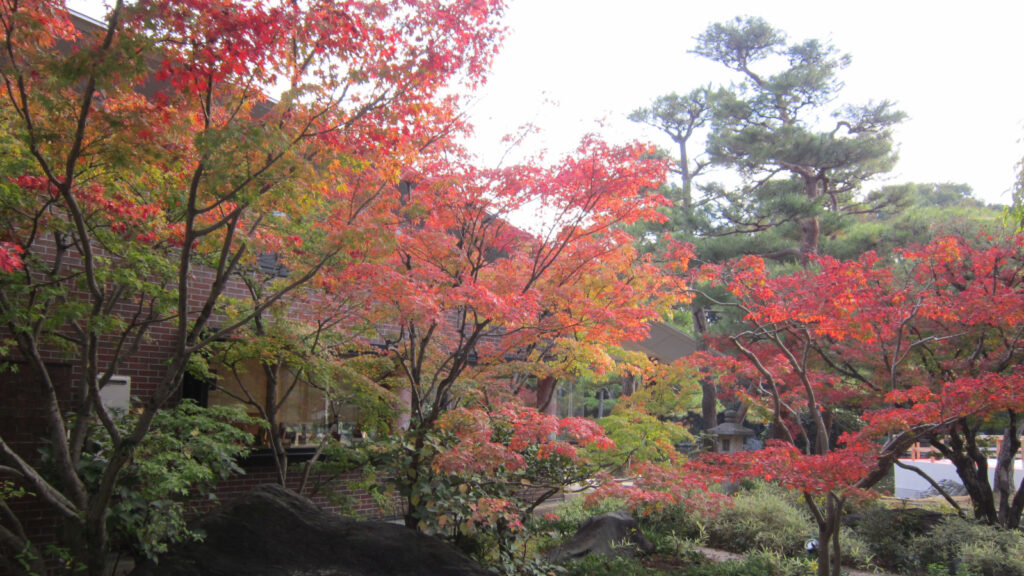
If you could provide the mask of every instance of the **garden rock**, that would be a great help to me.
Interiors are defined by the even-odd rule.
[[[277,485],[263,485],[205,517],[198,527],[206,533],[204,541],[185,544],[174,548],[155,565],[146,563],[137,567],[132,576],[362,576],[494,576],[490,572],[458,551],[439,540],[393,524],[351,520],[323,510],[309,500]]]
[[[614,512],[590,518],[584,521],[571,539],[547,554],[547,561],[558,563],[590,554],[595,554],[609,557],[642,555],[652,553],[655,547],[641,532],[635,519],[623,512]]]
[[[936,483],[950,496],[963,496],[968,494],[967,490],[962,483],[949,479],[942,479]],[[936,488],[932,487],[918,495],[921,498],[940,496],[940,492]]]

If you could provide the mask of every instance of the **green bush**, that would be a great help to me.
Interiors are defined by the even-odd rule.
[[[666,572],[646,567],[640,559],[622,557],[610,558],[602,556],[589,555],[566,565],[566,576],[669,576]]]
[[[841,561],[844,566],[852,566],[859,569],[877,571],[879,567],[875,561],[875,556],[873,551],[866,541],[855,531],[846,527],[842,527],[840,531]]]
[[[708,544],[707,520],[687,511],[684,506],[671,506],[637,518],[640,527],[645,536],[655,544],[657,551],[675,555],[686,555],[689,551]]]
[[[686,571],[687,576],[814,576],[816,572],[816,564],[813,560],[805,558],[790,558],[776,552],[762,550],[750,553],[743,560],[732,560],[720,563],[711,563],[691,567]]]
[[[856,526],[856,534],[866,546],[875,564],[886,569],[904,572],[912,570],[918,565],[917,554],[911,542],[927,532],[928,526],[935,520],[929,520],[927,512],[919,509],[904,507],[890,508],[876,503],[864,510]]]
[[[707,545],[707,533],[702,519],[691,514],[682,506],[672,506],[660,510],[654,513],[636,517],[641,532],[654,544],[658,552],[675,556],[687,556],[698,547]],[[540,549],[550,549],[575,534],[581,524],[587,519],[597,515],[627,509],[626,502],[619,498],[607,498],[588,506],[583,497],[566,500],[551,513],[532,519],[527,526],[534,535],[548,535],[538,542]]]
[[[930,534],[920,536],[912,541],[911,545],[917,553],[916,566],[919,570],[927,570],[931,573],[944,573],[953,576],[1024,576],[1024,534],[1015,530],[1008,530],[956,517],[949,517],[936,526]],[[945,571],[941,572],[939,567],[944,567]]]
[[[232,406],[199,407],[189,399],[174,407],[160,410],[153,419],[151,430],[135,449],[133,460],[122,471],[116,500],[111,505],[108,518],[108,529],[115,540],[128,547],[136,559],[153,559],[165,552],[170,544],[201,539],[203,534],[189,526],[186,519],[191,501],[203,495],[213,499],[211,492],[217,482],[233,474],[243,473],[234,460],[248,452],[253,437],[240,428],[261,422],[247,416],[240,408]],[[110,437],[104,428],[96,425],[93,448],[83,454],[79,473],[91,491],[96,489],[113,448]],[[116,421],[124,437],[134,428],[138,412],[127,412]]]
[[[732,560],[720,563],[701,561],[686,565],[684,569],[676,568],[666,571],[646,566],[642,560],[634,558],[608,558],[597,556],[588,556],[573,562],[566,566],[566,576],[664,576],[685,574],[685,576],[814,576],[816,572],[816,563],[812,560],[804,558],[789,558],[777,553],[768,551],[756,551],[741,560]]]
[[[767,550],[790,556],[804,555],[803,547],[806,540],[817,535],[817,527],[802,504],[796,501],[792,495],[783,489],[767,484],[759,484],[750,490],[737,493],[733,498],[732,506],[724,506],[717,516],[709,520],[707,526],[710,546],[737,552],[745,552],[757,550]]]
[[[1024,576],[1024,547],[1019,533],[1013,532],[1001,531],[999,541],[983,541],[965,542],[961,548],[960,561],[960,572],[968,576]]]
[[[564,501],[551,512],[536,516],[528,520],[525,527],[525,533],[530,536],[524,539],[524,543],[529,549],[527,555],[534,556],[554,548],[561,544],[576,533],[583,521],[593,516],[624,509],[626,501],[616,498],[607,498],[592,506],[586,506],[584,497],[574,497]]]

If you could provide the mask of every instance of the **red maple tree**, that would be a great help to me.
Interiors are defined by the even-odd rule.
[[[90,575],[107,573],[107,519],[124,471],[160,408],[177,396],[184,376],[212,343],[230,336],[310,282],[326,265],[340,269],[366,251],[366,233],[399,202],[394,187],[421,147],[456,127],[455,100],[441,93],[453,85],[474,86],[481,82],[501,36],[499,0],[314,1],[293,3],[223,0],[114,1],[101,27],[71,17],[62,1],[33,0],[0,3],[4,176],[0,189],[0,320],[11,357],[31,376],[49,438],[50,475],[39,468],[35,447],[0,440],[0,468],[66,522],[66,550]],[[130,430],[121,430],[101,400],[100,390],[134,362],[146,362],[157,376],[136,379],[144,400]],[[259,256],[275,252],[289,272],[248,303],[226,296],[240,275],[260,274]],[[3,546],[43,567],[21,521],[4,506],[0,534]],[[112,442],[102,473],[88,478],[81,471],[97,421]],[[74,396],[64,399],[54,362],[70,363]]]
[[[1005,444],[1010,451],[1019,446],[1022,381],[1016,365],[1020,356],[1020,311],[1024,296],[1020,283],[1024,265],[1020,238],[967,240],[948,236],[917,249],[902,250],[885,262],[870,252],[851,262],[817,257],[806,270],[772,277],[760,259],[748,257],[701,273],[727,285],[732,302],[743,314],[743,327],[718,345],[738,352],[734,360],[715,359],[719,367],[732,363],[721,382],[749,406],[756,406],[770,417],[776,443],[763,450],[723,458],[738,474],[771,478],[802,492],[819,526],[819,574],[839,574],[838,528],[844,500],[879,481],[912,443],[925,439],[953,461],[971,495],[978,517],[1011,525],[1019,523],[1021,501],[998,473],[1008,467],[1013,456],[999,454],[995,499],[987,480],[985,459],[978,447],[978,435],[985,422],[998,417],[1007,418]],[[834,419],[842,412],[857,414],[867,425],[842,434]]]
[[[715,380],[725,400],[739,403],[741,416],[754,410],[770,423],[768,447],[756,451],[711,455],[686,463],[686,474],[675,483],[646,479],[671,477],[679,467],[667,466],[645,471],[633,488],[604,488],[639,501],[696,504],[706,500],[694,473],[707,479],[758,477],[801,492],[819,528],[818,574],[839,574],[841,560],[839,526],[846,501],[866,496],[914,442],[928,442],[953,463],[971,497],[976,517],[1006,526],[1018,526],[1024,498],[1010,479],[1013,456],[1020,446],[1023,383],[1020,371],[1024,264],[1023,242],[1020,236],[1006,238],[940,238],[923,247],[900,250],[883,260],[871,252],[848,262],[819,256],[798,272],[772,275],[761,258],[747,257],[694,271],[694,279],[723,285],[731,298],[716,304],[738,310],[743,319],[715,342],[715,348],[732,355],[697,353],[685,361]],[[982,432],[999,426],[1003,441],[995,459],[995,481],[990,483]]]
[[[462,407],[492,412],[515,398],[515,375],[550,375],[553,361],[563,367],[577,358],[599,354],[604,345],[641,338],[648,323],[679,294],[665,288],[669,279],[635,252],[630,237],[617,226],[641,218],[658,218],[654,208],[664,200],[650,192],[664,177],[666,166],[643,145],[612,146],[588,136],[575,153],[550,166],[531,164],[488,170],[475,168],[454,148],[441,149],[408,176],[415,184],[396,212],[394,253],[385,263],[368,263],[335,287],[339,293],[360,302],[366,316],[376,322],[385,353],[393,362],[398,394],[407,394],[409,413],[408,435],[394,476],[407,503],[406,523],[418,527],[425,513],[419,504],[430,491],[436,454],[425,448],[447,411]],[[529,233],[511,223],[516,210],[525,205],[540,206],[546,215]],[[546,355],[535,353],[540,342]]]

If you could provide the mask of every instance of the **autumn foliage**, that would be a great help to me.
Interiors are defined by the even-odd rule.
[[[121,487],[121,473],[152,426],[157,411],[177,398],[185,372],[202,369],[202,352],[249,327],[259,315],[292,301],[326,269],[339,276],[378,256],[387,243],[388,223],[400,203],[396,184],[424,147],[462,128],[453,92],[480,84],[501,37],[501,1],[457,0],[265,2],[164,0],[113,3],[100,26],[72,17],[60,1],[0,2],[0,33],[3,37],[0,139],[4,149],[0,187],[0,303],[5,369],[15,365],[30,377],[49,436],[49,462],[41,469],[35,447],[0,440],[2,467],[67,525],[60,548],[89,574],[107,573],[108,515]],[[153,375],[135,379],[143,401],[130,429],[122,431],[99,397],[112,375],[139,370],[140,361]],[[32,545],[17,514],[4,507],[0,541],[42,572],[45,559]],[[240,278],[262,273],[260,258],[269,254],[288,275],[268,284],[250,301],[228,295]],[[80,466],[96,423],[111,440],[102,457],[108,464],[96,477],[85,477]],[[52,371],[59,365],[71,366],[70,383]],[[71,398],[62,397],[67,386],[78,392]]]
[[[580,418],[559,418],[516,405],[509,405],[489,412],[481,409],[454,409],[441,416],[431,440],[440,448],[432,463],[433,479],[429,490],[412,493],[419,509],[419,528],[443,534],[469,535],[482,530],[495,532],[520,530],[535,507],[569,484],[587,481],[596,468],[577,451],[586,445],[605,450],[614,445],[594,422]],[[455,494],[447,497],[437,492],[442,485],[455,487]],[[500,523],[493,515],[500,512]]]
[[[611,145],[592,135],[556,161],[483,168],[456,141],[466,129],[457,94],[480,86],[500,40],[503,3],[496,0],[309,1],[299,2],[156,0],[113,4],[102,27],[72,18],[60,1],[1,2],[0,181],[0,367],[24,370],[48,434],[45,462],[34,446],[0,437],[0,471],[66,524],[60,549],[89,574],[106,574],[111,510],[125,488],[123,476],[161,409],[177,401],[185,374],[209,376],[211,364],[246,354],[269,375],[284,366],[326,379],[344,376],[362,384],[384,413],[405,412],[406,419],[374,423],[382,438],[371,456],[403,496],[408,526],[460,538],[490,527],[512,535],[537,504],[569,483],[595,477],[597,453],[614,448],[605,431],[586,419],[558,419],[522,405],[528,382],[612,368],[610,347],[644,338],[648,326],[687,298],[687,283],[716,285],[729,295],[720,305],[739,311],[739,329],[713,342],[720,354],[698,353],[687,373],[716,381],[723,398],[768,421],[774,442],[759,452],[682,461],[672,445],[678,431],[658,421],[685,391],[650,385],[618,414],[620,424],[658,432],[634,449],[660,461],[615,463],[638,476],[631,486],[606,479],[597,495],[618,495],[643,508],[685,504],[712,511],[722,500],[707,493],[709,483],[745,477],[764,478],[803,492],[825,542],[837,537],[842,504],[872,486],[911,442],[928,441],[958,466],[980,517],[1009,526],[1019,525],[1024,496],[1007,481],[1009,456],[1000,452],[995,483],[989,485],[978,442],[983,427],[1002,417],[1007,455],[1019,448],[1022,374],[1024,239],[942,238],[924,246],[847,261],[808,256],[806,268],[777,275],[757,256],[690,270],[691,246],[667,241],[666,267],[639,253],[624,225],[662,218],[658,193],[669,165],[644,143]],[[0,546],[26,554],[31,570],[43,571],[45,562],[6,496],[0,499]],[[141,398],[127,421],[104,404],[100,393],[117,373],[141,372]],[[275,443],[280,482],[289,468],[279,437]],[[275,430],[276,409],[248,398]],[[105,463],[101,470],[83,471],[88,461]]]
[[[737,315],[713,342],[714,353],[698,352],[684,361],[717,384],[720,398],[768,424],[769,444],[758,451],[703,455],[680,466],[672,462],[633,468],[640,474],[632,487],[610,482],[599,492],[623,497],[640,508],[679,504],[695,506],[704,500],[700,483],[759,478],[801,493],[819,528],[819,574],[836,574],[841,560],[837,526],[845,503],[864,497],[914,442],[929,444],[953,463],[970,495],[976,516],[988,522],[1017,527],[1024,502],[1008,471],[1019,442],[1021,400],[1024,396],[1020,359],[1021,312],[1024,301],[1024,242],[1019,235],[1005,238],[942,237],[928,244],[879,255],[870,252],[850,261],[815,256],[806,268],[777,274],[759,257],[750,256],[693,270],[690,279],[697,285],[717,287],[729,295],[716,305]],[[996,455],[984,452],[982,432],[1002,434],[1003,448]],[[988,481],[988,458],[995,455],[995,481]]]
[[[0,440],[4,474],[11,474],[69,526],[62,548],[90,574],[106,573],[109,513],[121,490],[121,475],[160,409],[177,400],[185,374],[203,377],[248,353],[269,377],[286,364],[297,372],[354,376],[360,362],[378,367],[356,377],[385,404],[408,398],[408,426],[393,425],[395,479],[408,505],[407,523],[414,526],[446,517],[422,501],[434,478],[505,472],[554,486],[559,474],[586,469],[577,446],[607,444],[601,431],[581,420],[559,421],[513,405],[528,378],[566,374],[596,358],[608,363],[606,345],[643,336],[647,326],[679,298],[678,283],[638,254],[620,226],[657,215],[666,164],[645,144],[610,145],[593,136],[555,163],[482,168],[454,140],[465,129],[456,94],[480,86],[500,40],[502,2],[485,0],[316,1],[299,3],[169,0],[113,3],[101,27],[72,17],[60,1],[2,2],[3,66],[0,203],[0,317],[11,360],[33,375],[51,445],[44,473],[32,448]],[[132,425],[125,430],[100,398],[112,375],[139,370],[139,361],[153,374],[133,382],[141,392]],[[462,520],[471,524],[515,518],[512,493],[480,491],[463,481],[475,499]],[[0,535],[6,549],[27,550],[33,546],[16,514],[5,510]],[[72,401],[63,398],[54,362],[71,364]],[[279,406],[250,398],[249,406],[273,425]],[[82,454],[108,463],[96,477],[81,475]],[[96,425],[111,439],[100,455],[89,453]],[[287,471],[285,451],[275,442],[280,481]],[[529,210],[539,210],[543,219],[518,224]]]
[[[359,302],[365,318],[377,324],[381,350],[395,365],[396,392],[409,396],[409,443],[403,471],[396,472],[400,491],[408,500],[407,525],[418,526],[423,512],[411,496],[429,488],[430,471],[437,469],[455,473],[458,464],[483,466],[487,460],[458,456],[467,446],[438,457],[423,448],[451,410],[460,407],[491,412],[518,398],[522,383],[529,378],[571,373],[572,367],[603,355],[607,345],[643,337],[647,323],[680,297],[657,267],[641,257],[618,225],[638,218],[655,217],[662,198],[649,192],[665,174],[665,165],[643,145],[612,146],[588,136],[575,152],[550,165],[530,164],[485,170],[473,166],[457,148],[449,147],[422,158],[406,176],[412,184],[395,212],[393,250],[383,259],[358,265],[350,277],[329,277],[330,294]],[[540,206],[545,220],[516,227],[517,211],[525,206]],[[572,456],[572,447],[541,442],[540,454],[556,449],[562,456]],[[485,442],[474,449],[497,448]]]
[[[1014,526],[1019,521],[1021,500],[1005,497],[1017,490],[1005,482],[990,486],[985,478],[985,457],[978,449],[979,433],[994,418],[1009,418],[1004,443],[1019,447],[1017,417],[1023,390],[1019,365],[1023,258],[1021,237],[968,239],[944,236],[924,246],[900,250],[884,258],[871,252],[849,262],[816,256],[807,267],[793,273],[773,275],[761,259],[749,256],[696,272],[700,280],[723,285],[732,299],[721,304],[735,308],[743,316],[739,327],[716,343],[720,350],[733,350],[732,357],[703,357],[696,360],[717,379],[727,399],[740,400],[749,412],[764,415],[771,423],[770,432],[777,440],[764,450],[721,458],[719,462],[735,475],[767,478],[803,492],[822,529],[822,542],[835,534],[828,526],[837,520],[844,499],[874,485],[913,442],[928,442],[953,461],[972,498],[977,516]],[[854,426],[838,424],[848,414],[859,418]],[[1010,464],[1001,452],[996,465],[997,472]]]

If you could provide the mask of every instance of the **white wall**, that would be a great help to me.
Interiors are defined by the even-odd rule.
[[[931,489],[931,485],[922,477],[915,472],[894,466],[895,480],[895,497],[900,498],[917,498],[923,493]],[[950,480],[958,484],[962,484],[952,463],[948,460],[923,460],[901,459],[903,463],[919,468],[937,482],[944,480]],[[1020,460],[1015,460],[1014,471],[1015,478],[1020,479],[1024,473]],[[995,459],[989,459],[988,472],[990,483],[994,478]]]

